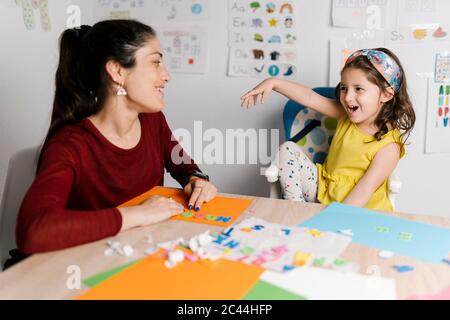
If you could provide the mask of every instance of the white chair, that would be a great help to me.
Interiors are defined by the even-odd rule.
[[[334,134],[335,127],[337,123],[335,120],[328,118],[317,112],[311,110],[291,100],[286,103],[283,112],[283,118],[286,141],[292,141],[298,143],[305,153],[313,163],[323,163],[325,159]],[[280,199],[282,195],[278,180],[278,168],[273,160],[270,167],[266,168],[265,173],[267,180],[270,184],[270,197]],[[396,198],[401,189],[402,185],[395,171],[389,178],[389,198],[395,211],[395,206]],[[335,98],[335,88],[325,87],[323,88],[315,88],[314,91],[321,95],[331,99]]]
[[[3,270],[4,263],[9,257],[9,251],[17,247],[15,236],[16,221],[19,210],[24,196],[33,181],[35,174],[39,147],[36,146],[18,151],[10,158],[0,209],[0,271]]]

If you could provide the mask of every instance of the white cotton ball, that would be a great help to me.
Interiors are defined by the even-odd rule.
[[[180,250],[169,251],[169,259],[171,262],[176,264],[182,262],[184,259],[184,253]]]
[[[118,241],[108,241],[108,244],[111,249],[116,250],[121,246],[121,243]]]
[[[133,247],[130,245],[125,245],[123,248],[123,252],[125,256],[130,257],[133,255],[134,251]]]
[[[114,252],[114,250],[110,248],[106,248],[108,249],[105,249],[104,254],[106,256],[112,256]]]
[[[189,247],[193,252],[197,252],[197,251],[199,247],[198,242],[196,237],[194,237],[190,239],[189,243]]]
[[[200,246],[204,246],[210,243],[213,239],[209,234],[209,231],[207,231],[207,232],[198,236],[198,241]]]

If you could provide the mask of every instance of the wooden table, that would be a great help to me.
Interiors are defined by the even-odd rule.
[[[69,249],[43,254],[37,254],[0,274],[0,299],[69,299],[79,295],[89,289],[82,284],[80,289],[68,289],[66,282],[72,274],[68,272],[68,268],[73,265],[79,266],[81,273],[81,280],[144,256],[144,250],[150,246],[145,240],[150,233],[155,243],[173,240],[180,237],[187,239],[206,230],[218,231],[222,228],[211,226],[181,221],[166,221],[156,225],[129,230],[116,236],[122,244],[131,244],[135,250],[134,256],[130,258],[117,255],[106,257],[104,253],[107,239]],[[441,291],[450,285],[450,267],[442,263],[438,265],[415,260],[411,258],[398,256],[388,260],[379,259],[377,249],[369,248],[359,244],[351,243],[340,257],[360,265],[360,273],[371,275],[375,272],[381,276],[396,279],[397,299],[404,299],[412,295],[432,294]],[[295,225],[304,221],[319,213],[326,207],[318,204],[306,204],[266,198],[260,198],[245,196],[254,200],[251,208],[256,212],[250,216],[257,216],[267,221],[289,225]],[[427,223],[450,228],[450,219],[442,217],[437,217],[403,214],[395,214],[395,216],[419,222]],[[415,267],[414,272],[398,273],[392,266],[396,264],[409,264]],[[238,222],[249,217],[250,213],[245,213],[240,217]],[[244,196],[232,195],[224,195],[239,198]]]

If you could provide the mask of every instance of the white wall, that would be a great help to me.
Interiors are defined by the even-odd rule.
[[[65,11],[69,3],[78,3],[82,5],[83,23],[92,23],[90,8],[92,4],[89,0],[69,1],[49,0],[52,20],[52,32],[46,33],[38,30],[30,32],[25,30],[18,9],[0,9],[0,38],[1,42],[0,59],[0,163],[0,190],[2,190],[6,173],[7,162],[12,153],[21,148],[40,143],[47,129],[51,107],[53,91],[53,79],[57,61],[57,38],[65,26],[66,15]],[[213,0],[211,23],[208,27],[210,32],[209,71],[206,75],[193,75],[173,74],[166,95],[166,114],[172,129],[181,128],[192,130],[194,120],[203,120],[203,129],[216,128],[223,132],[228,128],[279,128],[282,137],[282,106],[286,100],[274,93],[266,105],[247,111],[241,110],[239,96],[258,83],[256,79],[229,78],[225,76],[227,67],[227,0]],[[400,45],[390,48],[399,55],[406,69],[411,93],[418,119],[408,149],[408,155],[401,161],[398,171],[404,186],[398,200],[398,210],[406,212],[450,216],[446,194],[450,187],[450,174],[448,168],[450,154],[424,155],[427,88],[425,79],[417,76],[417,72],[433,72],[434,51],[450,50],[450,43],[441,43],[438,45]],[[330,27],[331,0],[298,0],[300,66],[300,81],[310,87],[328,85],[328,41],[332,36],[341,35],[346,31]],[[268,188],[256,165],[211,165],[202,166],[222,192],[267,196]],[[174,184],[169,179],[167,184]]]

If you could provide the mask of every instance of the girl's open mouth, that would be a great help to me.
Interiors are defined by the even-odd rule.
[[[352,113],[356,112],[359,108],[359,106],[348,106],[347,109],[348,109],[350,113]]]

